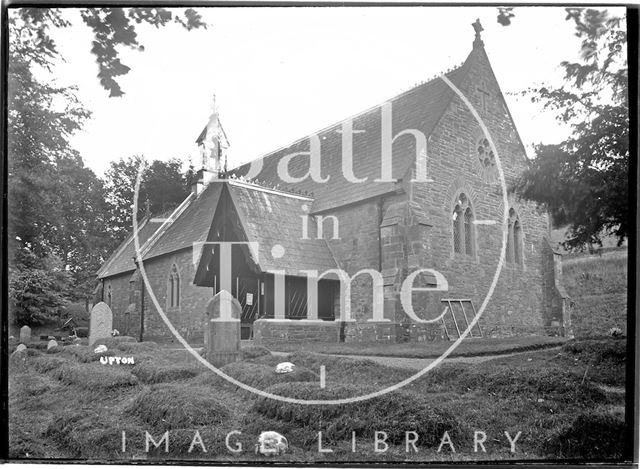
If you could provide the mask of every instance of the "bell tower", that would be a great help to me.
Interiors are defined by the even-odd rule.
[[[227,165],[227,150],[229,147],[229,143],[219,118],[219,111],[214,94],[212,106],[212,112],[206,125],[196,141],[199,151],[199,160],[197,166],[197,174],[193,189],[198,194],[212,180],[226,177]]]

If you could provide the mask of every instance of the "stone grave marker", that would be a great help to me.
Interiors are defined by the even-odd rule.
[[[31,337],[31,329],[29,326],[25,325],[20,330],[20,343],[27,345],[30,343]]]
[[[108,338],[111,337],[113,316],[111,310],[107,304],[103,302],[98,302],[92,309],[90,314],[89,337],[89,344],[90,348],[98,339]]]
[[[205,334],[205,356],[210,363],[217,367],[237,361],[240,354],[240,317],[242,312],[242,308],[238,300],[225,290],[222,290],[209,301],[206,311],[207,320]]]
[[[58,346],[58,344],[56,340],[55,339],[51,339],[48,343],[47,346],[47,350],[49,350],[53,348]]]

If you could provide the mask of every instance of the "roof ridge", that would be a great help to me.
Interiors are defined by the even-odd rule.
[[[140,258],[144,257],[153,245],[161,236],[164,232],[168,226],[172,225],[175,220],[182,214],[193,198],[194,193],[192,191],[179,206],[174,209],[170,216],[165,219],[162,224],[145,242],[140,248]]]
[[[248,162],[246,162],[232,169],[231,171],[236,171],[254,161],[267,158],[283,150],[291,147],[305,140],[311,135],[319,135],[338,125],[345,120],[352,120],[368,113],[388,102],[392,102],[400,98],[421,87],[425,87],[432,84],[442,76],[450,74],[462,69],[469,59],[467,59],[458,66],[450,69],[440,74],[434,76],[427,81],[423,82],[373,106],[328,125],[315,132],[308,133],[308,134],[295,140],[288,144],[283,145]]]
[[[128,233],[118,247],[113,253],[105,262],[96,273],[96,276],[99,278],[102,272],[107,271],[109,266],[113,263],[113,261],[119,257],[119,256],[129,244],[133,238],[136,231],[132,229],[131,233]],[[150,219],[150,217],[145,216],[139,225],[137,232],[139,233],[142,229],[147,223]]]
[[[313,193],[301,190],[297,190],[292,188],[281,188],[278,183],[274,186],[266,184],[266,182],[255,179],[247,180],[243,175],[239,176],[233,174],[225,181],[235,185],[247,187],[250,187],[267,192],[276,193],[276,194],[290,197],[313,201]]]

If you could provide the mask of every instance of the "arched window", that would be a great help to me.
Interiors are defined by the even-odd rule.
[[[475,241],[473,220],[474,220],[473,210],[466,195],[463,193],[458,196],[453,212],[453,244],[455,253],[464,254],[472,256],[475,255]]]
[[[518,265],[524,265],[523,244],[523,235],[521,223],[519,219],[519,215],[512,207],[509,212],[508,232],[506,256],[507,262]]]
[[[464,214],[464,219],[465,241],[465,253],[468,255],[474,255],[473,246],[474,246],[473,239],[473,217],[472,212],[470,207],[467,207]]]
[[[522,231],[520,222],[517,219],[514,223],[514,259],[515,263],[519,265],[523,265],[522,238]]]
[[[169,275],[168,288],[168,303],[169,307],[180,307],[180,279],[178,271],[176,265],[174,264],[171,270]]]
[[[462,233],[464,229],[462,225],[462,211],[459,205],[456,205],[453,214],[453,234],[454,248],[454,252],[459,253],[463,253],[463,240]]]
[[[107,287],[106,303],[110,308],[112,304],[112,291],[110,283]]]

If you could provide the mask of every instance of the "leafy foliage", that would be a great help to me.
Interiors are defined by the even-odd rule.
[[[14,321],[18,326],[29,325],[42,325],[58,317],[60,308],[64,307],[66,303],[67,290],[70,280],[68,272],[61,268],[61,261],[54,255],[38,256],[24,247],[17,254],[20,267],[10,267],[9,294],[10,303],[14,312]]]
[[[136,156],[131,157],[112,162],[105,174],[105,181],[108,224],[114,240],[118,242],[124,239],[131,230],[133,225],[133,207],[136,181],[139,171],[142,171],[138,201],[137,217],[139,221],[147,212],[157,214],[173,209],[185,199],[189,193],[190,179],[189,171],[183,174],[181,169],[182,163],[180,159],[172,159],[167,162],[156,160],[150,164],[141,156]]]
[[[557,119],[572,126],[572,135],[559,144],[537,146],[535,158],[514,187],[523,198],[538,202],[549,210],[556,226],[569,225],[569,239],[563,244],[570,249],[581,249],[587,244],[601,244],[602,234],[615,235],[620,245],[629,234],[628,216],[629,114],[626,48],[627,34],[622,28],[623,19],[595,9],[567,8],[567,19],[575,22],[576,36],[582,38],[581,60],[577,62],[564,61],[565,81],[561,87],[542,87],[526,90],[533,102],[538,102],[557,113]]]
[[[130,68],[119,60],[118,47],[123,46],[142,51],[144,47],[138,40],[135,24],[147,23],[159,28],[173,22],[181,25],[188,30],[207,27],[200,14],[191,8],[185,9],[182,16],[163,8],[85,8],[79,9],[80,18],[92,30],[93,36],[91,52],[95,55],[98,66],[98,78],[102,86],[113,97],[122,96],[124,93],[116,79],[128,73]],[[50,34],[51,27],[58,28],[70,27],[71,23],[59,9],[51,8],[21,8],[12,10],[13,21],[20,29],[17,43],[21,49],[21,54],[25,59],[41,66],[49,68],[58,54],[55,43]]]
[[[69,27],[75,20],[71,12],[79,12],[78,20],[89,26],[93,32],[92,51],[98,63],[98,77],[103,87],[113,96],[121,96],[123,92],[116,80],[130,69],[119,60],[119,46],[143,49],[137,38],[135,24],[147,23],[159,27],[175,22],[189,30],[206,26],[197,12],[188,8],[180,14],[161,8],[85,8],[74,10],[64,10],[52,8],[11,8],[8,13],[9,25],[8,82],[8,226],[10,277],[10,298],[14,320],[21,324],[37,325],[56,317],[60,308],[69,300],[76,301],[90,296],[97,269],[120,239],[119,224],[111,229],[111,206],[105,204],[105,185],[91,170],[85,167],[81,157],[69,142],[69,138],[82,127],[91,114],[77,99],[74,87],[60,87],[53,81],[35,79],[34,71],[49,73],[57,60],[62,60],[53,37],[56,30]],[[160,207],[176,195],[176,186],[163,185],[161,179],[154,187],[163,193],[158,195]],[[172,162],[169,172],[177,170]]]

